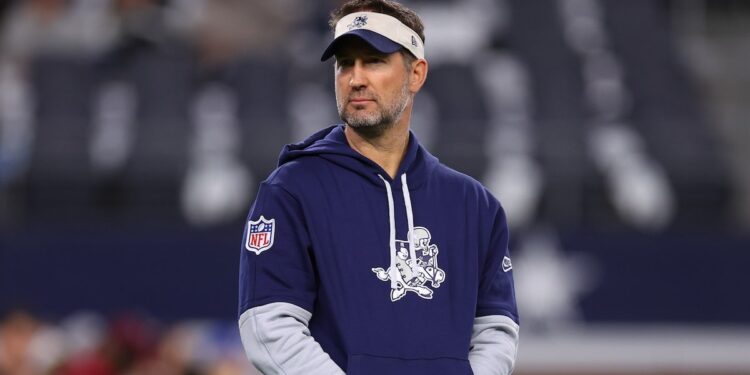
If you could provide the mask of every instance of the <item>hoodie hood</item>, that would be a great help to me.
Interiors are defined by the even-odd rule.
[[[387,173],[378,165],[349,146],[344,133],[344,124],[339,124],[319,131],[301,142],[287,145],[283,148],[279,158],[279,166],[299,158],[311,156],[321,157],[343,168],[358,174],[375,185],[383,188],[383,182],[382,178],[391,181]],[[394,181],[398,181],[403,174],[408,174],[409,185],[412,190],[422,186],[430,172],[438,165],[438,159],[425,150],[419,143],[414,134],[410,131],[406,154],[400,166]]]
[[[420,270],[415,250],[414,219],[410,190],[415,190],[422,186],[431,170],[438,165],[438,160],[421,147],[414,134],[410,131],[406,154],[393,180],[379,165],[355,151],[349,146],[344,133],[344,125],[338,125],[320,131],[300,143],[286,146],[280,155],[279,166],[301,157],[314,156],[321,157],[345,169],[352,171],[378,187],[386,190],[388,209],[390,264],[387,273],[391,283],[391,298],[394,302],[406,294],[397,264],[399,258],[396,237],[396,225],[394,197],[394,187],[402,191],[408,228],[407,236],[409,264],[412,274],[419,274]],[[425,298],[432,298],[432,292],[428,289],[419,289],[419,293]]]

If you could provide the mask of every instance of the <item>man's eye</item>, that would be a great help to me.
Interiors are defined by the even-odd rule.
[[[337,63],[338,66],[341,67],[347,67],[352,65],[353,63],[353,61],[351,60],[338,60]]]

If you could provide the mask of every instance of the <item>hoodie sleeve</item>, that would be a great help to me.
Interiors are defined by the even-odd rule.
[[[241,248],[239,298],[239,329],[248,359],[259,369],[267,374],[337,374],[343,372],[310,334],[308,324],[316,295],[315,271],[309,252],[310,244],[305,225],[303,213],[297,200],[280,186],[263,183],[260,187],[256,200],[251,208],[244,230]]]
[[[506,316],[502,315],[490,315],[475,318],[473,325],[470,344],[469,361],[474,375],[508,375],[512,373],[515,363],[518,346],[519,328],[515,322]]]
[[[519,336],[518,316],[515,296],[511,262],[508,247],[508,230],[504,212],[499,207],[493,225],[487,259],[484,265],[481,277],[476,316],[474,321],[470,347],[469,359],[473,372],[478,375],[501,374],[511,374],[515,363]]]
[[[311,316],[310,312],[288,303],[278,302],[252,308],[246,311],[240,316],[239,323],[241,339],[247,355],[255,367],[264,374],[273,374],[338,375],[344,373],[312,337],[308,328],[308,323]]]
[[[476,316],[478,317],[490,315],[503,315],[510,318],[518,324],[518,316],[515,296],[512,266],[508,245],[509,241],[508,229],[503,209],[499,206],[493,221],[486,259],[482,267],[482,272],[479,287]]]
[[[297,200],[283,188],[269,183],[262,183],[256,199],[250,210],[243,234],[240,259],[239,302],[239,315],[254,307],[276,302],[290,303],[308,311],[312,311],[317,289],[314,269],[309,252],[310,244],[303,213]]]

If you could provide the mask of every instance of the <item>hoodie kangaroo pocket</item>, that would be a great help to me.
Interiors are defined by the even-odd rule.
[[[376,356],[360,354],[362,355],[349,355],[346,375],[385,375],[383,374],[394,375],[406,374],[415,375],[425,374],[434,375],[473,375],[470,365],[468,360],[448,358],[424,359],[408,359]]]

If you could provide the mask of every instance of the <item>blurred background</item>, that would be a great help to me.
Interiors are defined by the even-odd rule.
[[[750,307],[746,268],[750,261],[750,23],[750,2],[738,0],[439,0],[406,1],[425,21],[430,78],[416,100],[413,128],[419,139],[443,162],[484,182],[503,204],[509,217],[522,336],[516,374],[750,374]],[[245,216],[259,184],[275,166],[280,147],[337,122],[331,64],[317,61],[330,36],[327,16],[338,0],[3,0],[0,4],[0,374],[251,374],[236,332],[237,264]]]

